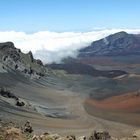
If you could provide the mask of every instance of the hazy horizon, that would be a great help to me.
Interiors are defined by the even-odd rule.
[[[11,41],[15,44],[15,46],[25,53],[27,53],[31,50],[35,58],[40,59],[45,63],[50,63],[54,62],[59,63],[63,58],[70,57],[76,57],[78,53],[78,50],[89,45],[92,42],[105,37],[111,34],[122,31],[126,31],[127,33],[140,34],[140,29],[106,29],[102,30],[98,30],[89,32],[58,32],[42,31],[30,34],[28,34],[24,32],[16,32],[14,31],[0,32],[0,42],[4,42]]]

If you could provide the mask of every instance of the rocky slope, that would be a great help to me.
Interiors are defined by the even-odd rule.
[[[123,55],[136,54],[140,54],[140,35],[129,34],[125,32],[119,32],[102,39],[101,39],[97,41],[92,42],[90,46],[84,48],[79,51],[79,57],[84,57],[101,56],[112,56]]]
[[[0,61],[3,69],[10,69],[18,71],[33,78],[38,78],[44,75],[46,71],[46,68],[44,67],[42,62],[40,61],[42,60],[37,60],[33,58],[32,52],[30,52],[26,54],[22,53],[20,49],[15,48],[14,44],[11,42],[6,42],[4,43],[0,43]]]
[[[73,134],[77,136],[76,140],[77,139],[83,139],[78,137],[82,135],[86,136],[93,130],[104,130],[110,133],[111,136],[118,137],[122,137],[131,135],[132,130],[136,130],[135,123],[140,124],[136,121],[139,120],[139,114],[135,114],[137,119],[138,120],[134,119],[132,125],[126,125],[130,123],[125,123],[124,119],[121,124],[116,121],[112,121],[112,115],[111,120],[107,118],[99,117],[95,117],[99,110],[91,110],[95,115],[90,114],[89,111],[85,110],[84,103],[86,98],[100,99],[112,96],[118,95],[125,92],[126,93],[130,91],[135,91],[139,90],[139,83],[140,79],[131,79],[127,76],[126,69],[110,67],[108,69],[104,69],[81,63],[81,64],[70,63],[70,64],[65,63],[65,65],[61,64],[57,65],[51,65],[54,66],[59,67],[60,71],[55,70],[48,73],[48,67],[45,68],[41,61],[34,59],[31,52],[27,54],[22,53],[21,51],[15,48],[14,44],[10,42],[0,43],[0,87],[6,87],[9,92],[1,90],[0,97],[0,118],[5,122],[10,120],[20,124],[28,120],[32,123],[34,130],[37,131],[43,132],[47,129],[53,133],[59,132],[60,135],[68,135]],[[2,128],[2,137],[4,137],[12,131],[11,136],[14,136],[13,131],[8,129],[8,131]],[[59,137],[65,139],[70,139],[72,140],[71,135],[67,137]],[[32,80],[26,77],[36,78],[43,77],[39,79]],[[115,76],[126,75],[125,77],[114,78]],[[107,112],[101,112],[103,116]],[[49,140],[54,138],[50,137],[49,136]],[[126,117],[122,116],[121,119]],[[132,119],[131,115],[129,118]],[[20,140],[19,136],[17,139]],[[92,109],[94,109],[92,105]],[[66,72],[62,71],[65,70]],[[48,134],[47,137],[48,140]]]

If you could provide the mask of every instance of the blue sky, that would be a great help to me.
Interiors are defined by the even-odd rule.
[[[89,31],[94,29],[111,28],[140,28],[140,0],[0,0],[0,31],[8,31],[13,30],[15,31],[34,32],[45,30],[61,32],[68,31]]]

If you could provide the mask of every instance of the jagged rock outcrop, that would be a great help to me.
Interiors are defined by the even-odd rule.
[[[38,60],[34,59],[33,55],[31,51],[30,52],[26,54],[22,53],[20,49],[15,48],[14,44],[11,42],[7,42],[3,43],[0,43],[0,60],[4,65],[10,69],[24,73],[26,75],[30,76],[32,78],[40,78],[40,77],[45,75],[46,69],[43,64],[41,60]]]

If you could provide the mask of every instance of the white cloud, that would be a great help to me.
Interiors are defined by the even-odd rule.
[[[35,58],[41,59],[44,63],[59,62],[60,62],[62,58],[69,56],[75,57],[77,54],[77,50],[84,47],[88,45],[93,41],[103,38],[111,34],[121,31],[125,31],[129,33],[133,33],[136,34],[140,33],[140,29],[102,29],[104,30],[99,30],[88,32],[62,32],[62,33],[46,31],[42,31],[31,34],[27,34],[23,32],[19,32],[11,31],[0,32],[0,42],[10,41],[14,42],[14,43],[16,47],[21,49],[24,53],[26,53],[31,50],[32,51]]]

